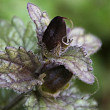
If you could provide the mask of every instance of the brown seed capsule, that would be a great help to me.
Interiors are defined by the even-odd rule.
[[[54,18],[53,19],[48,26],[44,33],[43,37],[42,42],[45,43],[47,50],[50,51],[54,49],[59,43],[62,45],[62,39],[65,35],[66,37],[66,25],[64,20],[62,19],[66,19],[65,18],[58,16]]]
[[[42,89],[43,91],[51,93],[55,93],[60,90],[60,89],[66,85],[71,78],[72,77],[72,73],[67,70],[66,70],[64,66],[59,66],[55,67],[46,72],[46,77],[44,79],[44,84],[42,85]]]

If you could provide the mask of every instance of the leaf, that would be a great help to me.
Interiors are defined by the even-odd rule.
[[[30,22],[28,23],[27,27],[25,27],[22,21],[22,20],[17,17],[13,17],[13,20],[12,18],[11,24],[4,20],[0,20],[0,46],[1,50],[4,50],[6,46],[12,46],[18,48],[20,46],[24,47],[27,51],[28,50],[36,51],[38,47],[37,45],[37,41],[36,37],[35,28],[34,24]]]
[[[84,49],[88,52],[87,53],[88,56],[95,53],[95,52],[99,50],[102,44],[100,40],[95,36],[91,34],[85,34],[84,29],[80,28],[74,28],[74,29],[70,31],[70,32],[67,36],[68,41],[72,41],[70,44],[70,46],[79,46],[80,48],[80,46],[84,48],[86,48]]]
[[[38,48],[36,35],[35,28],[34,24],[31,22],[30,21],[27,25],[27,27],[24,33],[23,38],[23,42],[24,46],[22,46],[28,50],[35,51],[37,51]]]
[[[0,55],[0,87],[5,88],[11,88],[16,91],[19,92],[26,92],[32,89],[35,85],[43,83],[38,79],[35,79],[35,77],[33,75],[35,71],[40,65],[40,63],[37,56],[35,55],[30,51],[27,52],[24,48],[20,47],[17,49],[13,47],[7,47],[5,48],[6,52],[2,52],[1,50]]]
[[[38,7],[30,3],[28,3],[27,6],[28,11],[29,15],[34,23],[35,23],[36,27],[37,36],[39,41],[40,44],[42,41],[42,37],[44,32],[48,25],[50,21],[46,13],[47,12],[42,12]]]
[[[23,22],[20,18],[16,17],[13,17],[12,22],[13,27],[14,26],[16,30],[19,34],[20,38],[21,37],[23,36],[25,31],[25,27]]]
[[[97,103],[95,100],[91,99],[86,99],[88,100],[82,99],[82,98],[84,94],[81,93],[78,88],[77,89],[72,81],[71,84],[70,88],[64,91],[57,97],[55,99],[41,96],[40,94],[38,98],[38,94],[33,94],[28,97],[26,102],[25,105],[27,108],[27,110],[98,110],[96,109]]]
[[[88,84],[93,84],[94,82],[94,75],[93,77],[91,70],[92,72],[92,68],[91,63],[92,63],[91,59],[86,56],[86,53],[83,48],[79,47],[74,47],[76,46],[72,47],[66,48],[68,49],[64,51],[66,52],[62,53],[63,54],[59,57],[61,58],[51,59],[51,62],[55,62],[55,63],[60,65],[64,65],[66,69],[73,73],[73,75],[77,76],[79,79]]]
[[[7,37],[7,33],[9,33],[9,30],[11,26],[11,24],[4,20],[0,20],[0,46],[1,50],[5,50],[4,49],[6,46],[7,45],[11,42],[10,41]],[[13,35],[13,34],[12,33],[12,35]]]

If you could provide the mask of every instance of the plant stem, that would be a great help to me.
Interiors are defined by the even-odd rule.
[[[10,110],[20,102],[24,97],[25,93],[23,93],[19,95],[14,98],[9,104],[5,106],[2,110]]]

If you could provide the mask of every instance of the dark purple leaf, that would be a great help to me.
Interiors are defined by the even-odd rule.
[[[94,75],[92,73],[92,68],[91,63],[92,65],[92,61],[89,57],[85,56],[87,55],[85,51],[84,52],[84,48],[80,47],[75,47],[76,46],[72,47],[68,47],[66,51],[63,53],[62,54],[60,58],[58,59],[59,58],[53,59],[50,60],[55,63],[60,65],[64,65],[66,69],[67,69],[71,72],[81,80],[86,83],[89,84],[93,84],[95,80]]]
[[[27,51],[23,48],[21,47],[17,49],[18,48],[11,47],[7,47],[5,48],[6,52],[2,52],[1,50],[0,55],[0,87],[3,88],[10,88],[8,89],[12,88],[14,90],[18,92],[26,92],[32,89],[33,89],[34,86],[43,82],[39,81],[41,80],[36,79],[33,75],[37,68],[41,65],[39,60],[37,59],[39,58],[30,51]]]

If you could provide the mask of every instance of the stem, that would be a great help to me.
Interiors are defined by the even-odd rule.
[[[23,93],[19,95],[14,98],[9,104],[5,106],[2,110],[10,110],[20,102],[24,97],[25,93]]]

